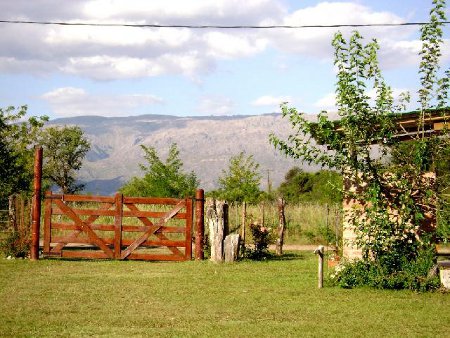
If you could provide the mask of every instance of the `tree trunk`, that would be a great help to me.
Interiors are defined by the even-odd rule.
[[[222,262],[224,258],[223,255],[223,242],[225,235],[225,229],[228,228],[227,222],[228,220],[228,207],[226,202],[220,201],[213,201],[213,203],[208,206],[207,213],[207,218],[209,229],[209,237],[211,248],[211,255],[210,260],[216,262]]]

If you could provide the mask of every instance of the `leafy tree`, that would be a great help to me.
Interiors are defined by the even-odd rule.
[[[330,121],[325,111],[319,114],[317,123],[308,122],[295,108],[282,107],[284,115],[290,119],[294,132],[287,140],[282,140],[271,134],[271,140],[278,149],[292,157],[338,170],[345,174],[350,186],[360,186],[358,190],[344,189],[344,198],[357,200],[364,208],[352,210],[347,219],[354,227],[357,235],[357,244],[363,251],[364,269],[358,270],[367,277],[374,278],[368,284],[383,287],[410,287],[416,289],[436,285],[422,275],[434,263],[429,253],[429,243],[423,236],[420,240],[416,235],[425,216],[424,207],[436,200],[435,192],[423,175],[448,140],[447,134],[438,138],[425,139],[424,120],[432,107],[445,107],[448,103],[449,70],[441,80],[438,76],[440,48],[442,41],[442,26],[445,19],[444,10],[445,0],[434,0],[429,24],[422,26],[423,47],[421,53],[422,61],[419,68],[422,86],[419,91],[420,115],[417,143],[412,154],[397,151],[399,141],[395,136],[396,131],[395,120],[399,113],[404,110],[404,101],[398,106],[394,105],[392,91],[383,80],[377,59],[378,42],[374,40],[364,45],[362,36],[355,31],[347,42],[340,32],[336,34],[333,43],[335,51],[335,64],[338,69],[336,91],[339,121]],[[395,278],[403,278],[398,272],[404,269],[422,273],[415,277],[416,284],[410,283],[405,278],[400,282]],[[396,166],[384,159],[402,156],[401,165]],[[342,275],[353,280],[354,269],[345,269]],[[311,141],[311,134],[319,143],[327,145],[329,151]],[[367,94],[371,89],[377,94],[373,102]],[[372,145],[376,145],[379,155],[374,157]],[[447,114],[449,109],[443,109],[442,114]],[[404,94],[406,100],[410,95]]]
[[[223,170],[218,182],[219,186],[218,194],[220,198],[224,199],[231,202],[246,202],[253,203],[258,199],[261,193],[259,186],[262,175],[258,172],[259,164],[255,162],[252,155],[246,156],[245,152],[242,152],[237,155],[230,158],[228,170]]]
[[[79,126],[65,126],[63,127],[50,127],[43,130],[41,137],[41,143],[43,147],[44,158],[43,173],[44,178],[49,179],[51,183],[58,185],[64,194],[72,194],[82,190],[84,186],[76,183],[76,172],[81,168],[83,160],[90,147],[90,142],[84,137],[84,133]]]
[[[144,158],[149,162],[147,166],[141,164],[140,167],[145,173],[143,178],[134,177],[121,188],[122,192],[127,195],[134,196],[168,197],[181,198],[194,195],[196,190],[199,185],[199,182],[194,172],[186,173],[182,170],[183,164],[179,156],[179,151],[176,143],[173,143],[170,147],[168,156],[165,162],[161,160],[155,148],[142,145],[141,146],[145,153]]]
[[[289,203],[309,202],[328,203],[336,203],[341,202],[340,186],[342,188],[342,176],[335,172],[326,170],[321,170],[315,173],[307,173],[298,167],[292,167],[287,173],[284,180],[278,189],[279,194]]]
[[[0,206],[5,207],[9,195],[22,192],[30,194],[32,190],[34,150],[34,146],[37,144],[39,134],[43,126],[44,122],[48,120],[47,116],[25,118],[27,111],[27,106],[16,107],[10,106],[6,108],[0,108],[0,183]]]

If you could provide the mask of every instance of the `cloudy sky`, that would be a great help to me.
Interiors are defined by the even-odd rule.
[[[0,23],[0,106],[28,104],[30,114],[37,115],[45,114],[53,118],[82,115],[125,116],[143,114],[170,114],[179,116],[261,114],[279,111],[279,104],[285,101],[305,112],[314,113],[324,109],[333,110],[335,75],[333,65],[333,52],[330,43],[336,28],[287,29],[208,29],[104,27],[16,24]],[[48,0],[0,0],[0,20],[135,24],[182,25],[315,25],[420,22],[427,20],[432,0],[349,0],[345,1],[279,0],[89,0],[68,1]],[[396,27],[359,28],[365,38],[377,37],[381,45],[380,62],[387,82],[398,92],[409,90],[414,94],[418,87],[417,65],[420,46],[418,26]],[[448,68],[450,63],[450,42],[446,40],[442,65]],[[446,27],[445,38],[450,39],[450,30]],[[417,108],[414,101],[410,108]]]

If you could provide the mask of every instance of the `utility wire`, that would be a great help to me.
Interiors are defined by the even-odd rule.
[[[294,29],[317,28],[337,28],[354,27],[352,28],[361,27],[386,27],[409,26],[422,26],[430,23],[428,22],[416,22],[394,23],[359,24],[344,24],[322,25],[194,25],[150,24],[130,24],[108,23],[98,23],[76,22],[64,22],[42,21],[7,20],[0,20],[0,23],[11,24],[22,24],[45,25],[74,26],[108,27],[120,27],[143,28],[178,28],[201,29]],[[442,24],[448,24],[450,21],[443,21]]]

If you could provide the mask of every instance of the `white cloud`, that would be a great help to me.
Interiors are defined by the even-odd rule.
[[[7,60],[0,63],[0,71],[5,72],[40,73],[63,72],[100,80],[146,77],[174,74],[195,78],[213,71],[217,62],[222,59],[237,59],[256,55],[274,47],[279,51],[303,55],[313,58],[330,59],[333,54],[330,42],[336,29],[332,28],[313,29],[239,30],[192,30],[180,28],[161,29],[155,28],[40,26],[25,25],[0,25],[0,60]],[[62,5],[57,0],[35,1],[17,0],[13,2],[0,1],[0,12],[8,19],[67,21],[71,22],[156,24],[231,25],[257,25],[268,24],[299,25],[320,25],[361,23],[398,23],[405,20],[390,12],[374,10],[355,1],[339,2],[319,2],[315,5],[290,12],[281,0],[195,0],[82,0]],[[392,67],[417,63],[418,41],[411,38],[418,29],[409,27],[396,28],[360,28],[365,37],[380,37],[382,64]],[[443,49],[446,59],[450,59],[450,50]]]
[[[336,102],[336,94],[334,93],[328,93],[314,103],[314,106],[321,110],[324,110],[337,111]]]
[[[288,96],[282,96],[274,97],[276,96],[265,95],[267,96],[262,96],[254,100],[251,104],[254,106],[268,106],[279,107],[279,105],[285,102],[293,103],[292,102],[292,98]]]
[[[321,110],[333,111],[337,111],[336,100],[336,94],[333,92],[325,95],[314,103],[315,107]],[[409,89],[403,88],[392,88],[392,93],[394,100],[394,104],[400,104],[400,98],[402,93],[407,93]],[[370,98],[369,103],[373,105],[376,97],[376,89],[372,89],[367,92],[367,94]]]
[[[163,103],[162,99],[153,95],[143,94],[119,95],[94,95],[87,92],[83,88],[65,87],[56,89],[43,95],[42,98],[49,103],[55,113],[58,117],[80,115],[89,115],[118,116],[128,114],[133,114],[134,110],[140,107]]]
[[[206,96],[201,98],[197,106],[197,111],[203,115],[231,115],[235,112],[234,109],[235,104],[230,98],[222,96]]]

